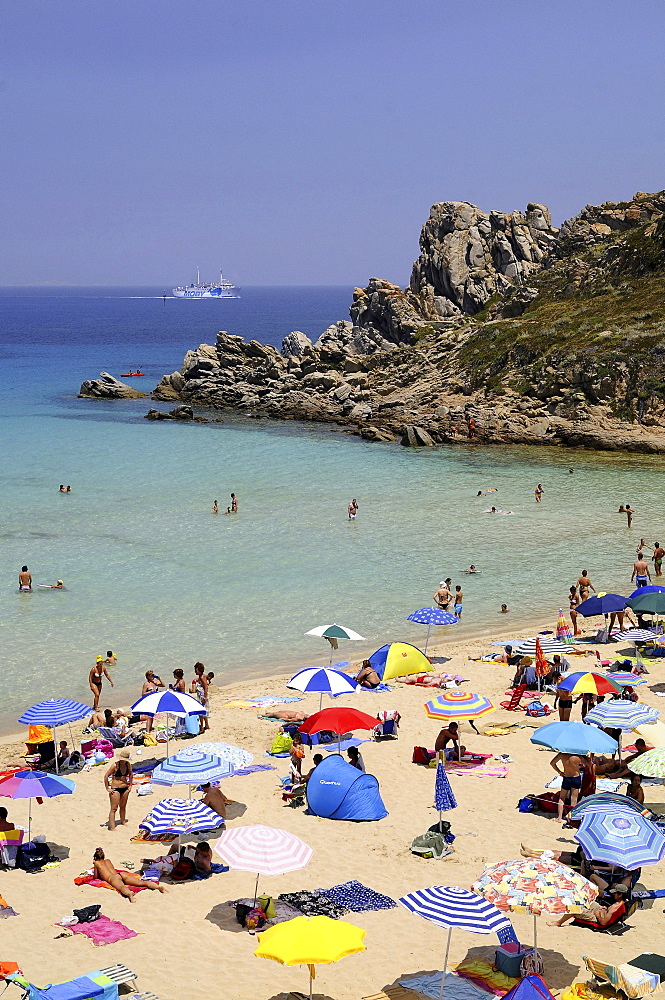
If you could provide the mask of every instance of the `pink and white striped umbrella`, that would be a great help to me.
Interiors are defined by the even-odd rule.
[[[262,825],[253,825],[226,830],[214,846],[215,851],[231,868],[270,876],[282,874],[304,868],[311,858],[313,852],[311,848],[296,836],[286,831]]]

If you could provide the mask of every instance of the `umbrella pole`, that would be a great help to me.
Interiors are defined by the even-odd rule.
[[[54,725],[52,728],[53,732],[54,751],[55,757],[55,773],[57,774],[59,773],[58,760],[57,741],[56,738],[57,726]]]
[[[313,966],[308,964],[309,978],[309,1000],[312,1000],[313,996]]]
[[[30,796],[29,801],[29,805],[28,828],[28,844],[31,839],[31,807],[32,799]]]
[[[451,940],[452,926],[448,928],[448,932],[445,956],[443,966],[441,986],[439,996],[439,1000],[443,997],[447,966]]]
[[[431,623],[428,623],[428,626],[426,639],[425,646],[424,655],[427,656],[427,653],[430,635],[431,627]]]
[[[254,907],[256,907],[256,904],[258,896],[258,887],[259,877],[260,873],[257,873],[255,885],[254,900]]]
[[[322,700],[323,692],[321,692],[320,695],[320,702],[319,711],[323,710],[322,709]]]

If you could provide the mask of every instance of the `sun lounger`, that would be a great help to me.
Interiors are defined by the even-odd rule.
[[[625,904],[620,907],[613,922],[605,926],[601,926],[595,922],[585,920],[580,917],[576,917],[573,921],[574,925],[588,928],[596,932],[609,934],[618,936],[630,929],[629,925],[625,923],[626,919],[632,915],[639,905],[637,900],[633,900],[626,908]]]
[[[98,732],[101,738],[108,740],[114,747],[119,748],[125,747],[133,744],[133,736],[129,735],[123,738],[120,738],[117,732],[112,728],[108,727],[98,727]]]
[[[11,868],[15,867],[18,849],[23,843],[25,832],[22,828],[0,832],[0,865],[6,866]]]
[[[649,972],[627,963],[617,966],[592,959],[588,956],[583,956],[588,971],[601,983],[607,983],[623,992],[629,998],[642,998],[661,991],[660,977],[658,974]]]

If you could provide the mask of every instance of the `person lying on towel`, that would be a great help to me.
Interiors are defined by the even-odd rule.
[[[122,895],[126,897],[130,902],[134,902],[134,894],[128,886],[157,890],[162,893],[169,891],[158,882],[145,880],[136,875],[130,873],[117,871],[110,860],[106,859],[103,848],[97,848],[94,853],[93,858],[94,873],[97,878],[108,883]]]

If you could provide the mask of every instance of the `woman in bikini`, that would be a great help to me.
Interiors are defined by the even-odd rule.
[[[89,677],[89,686],[93,695],[93,711],[97,712],[101,696],[103,679],[105,676],[113,688],[114,683],[110,676],[101,656],[97,656],[95,666],[90,670]]]
[[[181,693],[186,693],[185,689],[184,672],[181,668],[177,668],[173,671],[174,683],[169,686],[172,690]]]
[[[574,634],[576,636],[581,634],[581,630],[578,629],[577,624],[578,614],[576,609],[581,602],[580,596],[578,594],[576,585],[571,585],[569,596],[569,611],[571,622],[573,626]]]
[[[128,886],[157,890],[162,893],[169,891],[158,882],[141,879],[139,876],[125,872],[121,873],[117,871],[110,860],[105,858],[105,851],[101,848],[96,848],[93,857],[93,866],[95,877],[107,883],[132,903],[135,895]]]
[[[105,786],[110,798],[110,807],[108,823],[109,830],[116,830],[115,814],[119,808],[121,825],[127,825],[126,812],[126,807],[133,781],[133,773],[132,766],[129,760],[129,749],[119,750],[118,759],[111,764],[104,776]]]

